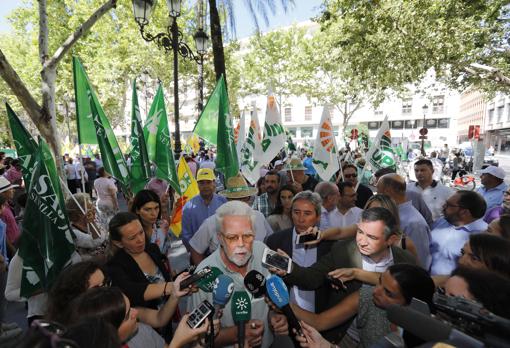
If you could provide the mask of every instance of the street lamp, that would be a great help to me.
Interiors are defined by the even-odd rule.
[[[148,42],[155,42],[161,48],[167,52],[172,51],[173,55],[174,98],[175,144],[175,154],[177,158],[180,155],[181,149],[179,118],[178,72],[178,55],[185,59],[193,60],[198,63],[200,68],[203,63],[202,57],[206,50],[208,38],[205,32],[199,28],[198,32],[194,35],[198,56],[196,56],[188,45],[183,40],[183,36],[177,25],[177,19],[180,15],[181,9],[181,0],[167,0],[167,5],[171,19],[171,24],[166,28],[166,32],[159,33],[154,35],[145,31],[145,28],[148,24],[157,0],[132,0],[134,17],[139,27],[142,38]]]
[[[424,146],[425,138],[426,140],[428,131],[426,127],[425,120],[428,109],[428,105],[426,104],[424,104],[422,108],[423,114],[423,122],[422,127],[419,132],[420,132],[421,144],[421,155],[425,157],[426,155],[425,149]]]

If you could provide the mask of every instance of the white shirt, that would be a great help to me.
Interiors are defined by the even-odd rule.
[[[308,267],[314,264],[317,260],[317,246],[307,247],[303,244],[296,244],[296,242],[298,235],[294,227],[292,234],[292,246],[293,250],[292,255],[292,260],[298,265],[302,267]],[[300,307],[311,312],[315,312],[315,291],[300,290],[297,286],[293,286],[291,290],[291,301],[296,304]]]
[[[389,252],[387,256],[382,259],[378,262],[374,262],[371,258],[362,254],[361,256],[362,258],[362,269],[366,271],[373,272],[383,272],[387,270],[390,266],[394,264],[394,261],[392,252],[391,248],[389,248]]]
[[[330,227],[345,227],[353,225],[358,223],[361,217],[363,210],[358,207],[352,207],[343,215],[336,207],[329,215],[329,221]]]
[[[416,182],[412,182],[408,184],[408,190],[420,193],[427,206],[431,212],[433,221],[436,221],[443,216],[442,209],[444,204],[448,198],[452,196],[455,192],[451,189],[436,181],[433,181],[432,185],[431,185],[424,189]]]
[[[111,190],[118,191],[113,180],[105,177],[99,177],[94,182],[94,187],[97,193],[98,197],[97,204],[106,205],[113,207],[114,203],[111,194]]]

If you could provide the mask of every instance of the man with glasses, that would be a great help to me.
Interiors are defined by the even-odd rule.
[[[239,201],[229,201],[216,210],[216,229],[220,247],[200,263],[197,268],[197,272],[207,266],[216,267],[224,274],[232,278],[235,291],[247,291],[244,285],[244,278],[249,271],[256,270],[266,277],[270,274],[262,265],[262,257],[265,246],[262,242],[255,240],[255,233],[254,229],[255,217],[253,209],[243,202]],[[263,298],[253,298],[251,302],[251,319],[246,323],[245,336],[250,346],[270,347],[272,340],[268,319],[269,309]],[[230,300],[224,309],[221,318],[221,329],[215,340],[215,346],[234,346],[237,342],[237,328],[233,320],[231,306],[234,301]],[[191,296],[188,306],[189,313],[204,300],[208,300],[212,305],[213,301],[213,294],[200,290]],[[282,319],[282,315],[274,315],[271,319],[271,325],[275,330],[275,334],[281,334],[276,328]]]
[[[432,227],[430,249],[432,260],[430,269],[431,275],[448,275],[457,267],[457,262],[461,255],[461,249],[469,238],[471,234],[484,232],[487,228],[487,223],[482,220],[485,213],[487,205],[483,197],[474,191],[460,190],[447,199],[443,207],[443,217],[434,223]]]
[[[345,227],[353,225],[359,222],[361,217],[362,209],[356,206],[357,194],[355,190],[355,186],[350,182],[347,181],[338,183],[339,197],[337,204],[337,209],[331,214],[330,219],[330,226],[341,227]]]
[[[372,190],[368,187],[360,183],[358,184],[357,176],[358,176],[358,171],[356,166],[352,164],[347,164],[342,167],[344,182],[349,182],[353,184],[356,189],[356,185],[358,185],[356,190],[357,195],[356,206],[359,208],[363,209],[365,205],[369,198],[373,196]]]

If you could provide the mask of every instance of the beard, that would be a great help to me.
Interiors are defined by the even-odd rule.
[[[243,267],[244,266],[248,263],[251,258],[252,254],[252,252],[245,248],[236,248],[232,254],[228,253],[224,247],[224,251],[226,256],[228,260],[234,264],[239,267]],[[236,253],[245,253],[245,255],[239,255]]]

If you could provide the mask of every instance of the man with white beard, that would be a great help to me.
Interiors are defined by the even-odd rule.
[[[234,291],[248,291],[244,285],[244,277],[250,270],[255,270],[268,277],[269,273],[261,264],[263,252],[266,246],[261,242],[255,240],[254,223],[255,219],[254,210],[242,201],[229,201],[216,210],[216,228],[220,247],[200,263],[197,268],[197,272],[207,266],[216,267],[224,274],[232,278],[234,285]],[[270,326],[268,320],[269,308],[263,298],[251,298],[251,318],[245,326],[245,337],[250,347],[258,346],[269,347],[273,340],[271,329],[275,335],[288,335],[286,318],[280,314],[272,314]],[[237,327],[232,319],[231,307],[232,301],[229,301],[223,310],[221,321],[221,329],[215,340],[215,346],[234,346],[237,342]],[[188,306],[189,313],[206,299],[213,304],[213,295],[200,290],[191,296]]]

